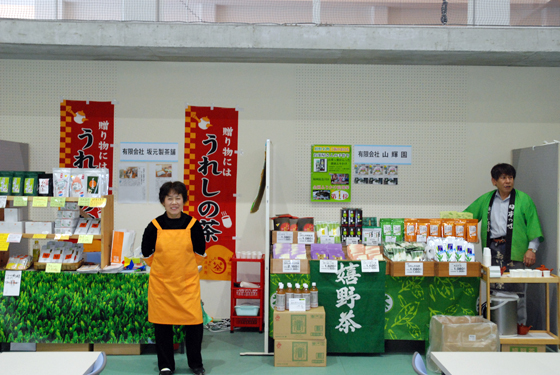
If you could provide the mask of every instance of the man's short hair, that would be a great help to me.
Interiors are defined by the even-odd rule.
[[[186,187],[184,183],[179,181],[170,182],[170,181],[163,184],[160,189],[159,193],[159,197],[160,203],[164,203],[166,197],[171,190],[183,197],[183,201],[186,205],[188,198],[188,193]]]
[[[514,167],[512,165],[505,163],[499,163],[501,164],[497,164],[492,168],[491,173],[491,175],[494,180],[498,180],[502,175],[511,176],[515,179],[516,175],[516,171]]]

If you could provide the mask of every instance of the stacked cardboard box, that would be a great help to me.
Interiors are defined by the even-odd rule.
[[[321,306],[310,310],[300,312],[292,311],[274,312],[274,337],[275,341],[274,348],[274,360],[275,366],[282,367],[322,367],[326,366],[326,351],[327,347],[325,335],[325,309]]]

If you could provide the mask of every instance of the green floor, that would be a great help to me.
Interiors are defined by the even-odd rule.
[[[396,344],[386,353],[381,355],[361,356],[327,356],[327,367],[310,368],[294,367],[274,367],[274,356],[241,356],[240,353],[251,352],[262,352],[264,347],[264,335],[255,331],[211,332],[205,330],[202,348],[205,369],[208,375],[226,375],[236,374],[251,375],[274,374],[284,375],[311,374],[339,375],[374,374],[416,374],[410,365],[414,349],[403,348]],[[133,374],[140,375],[147,374],[152,375],[158,373],[156,356],[151,345],[141,356],[109,356],[103,375],[110,375]],[[193,374],[188,367],[185,354],[176,353],[176,374]]]

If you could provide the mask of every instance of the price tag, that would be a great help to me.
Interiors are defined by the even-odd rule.
[[[66,198],[64,197],[52,197],[50,203],[50,207],[64,207],[66,202]]]
[[[0,242],[0,251],[8,251],[9,247],[9,243],[4,241],[2,242]]]
[[[79,235],[78,239],[78,243],[90,244],[93,243],[93,235]]]
[[[322,259],[321,261],[320,259],[320,273],[337,273],[338,269],[338,261],[336,260],[326,260]]]
[[[290,312],[295,311],[302,312],[306,311],[306,307],[305,300],[304,298],[290,298],[288,301],[289,306],[289,310]]]
[[[359,244],[359,238],[355,237],[347,237],[346,240],[346,245]]]
[[[385,242],[392,243],[396,243],[396,236],[386,236],[385,238]]]
[[[34,234],[32,238],[37,239],[45,239],[47,238],[47,234]]]
[[[361,260],[361,266],[362,272],[378,272],[380,271],[379,266],[379,262],[376,258],[371,260]]]
[[[313,244],[315,240],[315,236],[314,232],[298,232],[298,243],[301,244]]]
[[[417,235],[417,239],[416,242],[423,242],[423,243],[427,242],[427,236],[425,235]]]
[[[55,234],[55,239],[58,240],[69,240],[69,235]]]
[[[452,276],[466,276],[467,274],[467,263],[461,262],[450,262],[449,265],[449,275]]]
[[[14,207],[26,207],[28,203],[28,198],[26,197],[21,196],[18,196],[14,197]]]
[[[107,199],[105,198],[91,198],[90,200],[89,207],[105,207],[106,205]]]
[[[365,245],[368,246],[375,246],[379,245],[379,241],[376,238],[372,237],[368,237],[370,238],[366,238]]]
[[[85,197],[80,197],[78,200],[78,206],[90,206],[90,202],[91,198]]]
[[[34,197],[32,201],[32,207],[48,207],[48,197]]]
[[[469,335],[468,338],[469,341],[476,341],[476,335]]]
[[[283,266],[282,264],[283,273],[299,273],[301,269],[300,260],[283,260]]]
[[[20,243],[22,238],[22,234],[17,233],[10,233],[12,234],[8,234],[8,236],[6,242],[13,243]]]
[[[292,244],[293,242],[293,233],[295,232],[289,231],[278,231],[277,234],[277,243],[285,243]]]
[[[5,196],[0,196],[0,208],[4,208],[6,207],[7,197]]]
[[[423,263],[419,262],[415,263],[410,263],[406,262],[405,265],[405,276],[423,276]]]
[[[335,239],[334,237],[326,236],[321,236],[320,239],[320,243],[323,244],[333,244],[335,243]]]
[[[45,272],[48,273],[60,273],[62,268],[62,263],[46,263],[46,268]]]
[[[5,276],[3,294],[5,296],[19,296],[20,292],[21,280],[21,271],[13,271],[5,270]]]

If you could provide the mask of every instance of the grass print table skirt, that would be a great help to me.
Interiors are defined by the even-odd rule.
[[[155,338],[153,325],[147,321],[147,295],[149,275],[137,273],[129,274],[96,274],[23,272],[19,297],[8,297],[0,296],[0,342],[27,343],[93,343],[144,344],[154,342]],[[175,327],[175,342],[182,342],[184,338],[183,332]],[[4,271],[0,271],[0,290],[3,290],[5,275]]]

